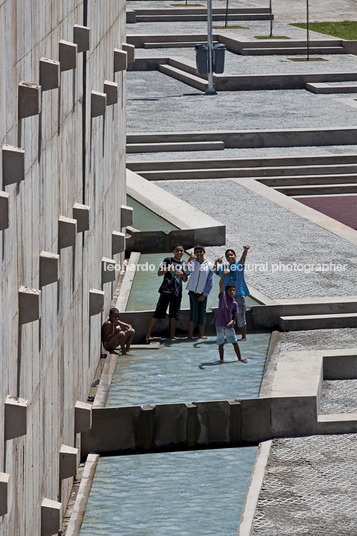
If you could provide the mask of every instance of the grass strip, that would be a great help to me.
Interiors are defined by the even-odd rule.
[[[338,21],[334,22],[309,22],[309,29],[312,31],[339,38],[349,40],[357,40],[357,21]],[[306,23],[295,23],[290,25],[296,27],[306,29]]]

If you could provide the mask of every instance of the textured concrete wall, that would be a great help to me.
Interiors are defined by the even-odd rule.
[[[76,446],[77,438],[74,431],[74,405],[77,400],[85,400],[100,356],[100,327],[104,315],[89,316],[89,288],[104,289],[104,310],[109,308],[114,283],[102,283],[102,257],[112,257],[112,230],[120,231],[120,205],[125,203],[125,123],[124,96],[125,72],[113,73],[113,51],[125,41],[125,0],[60,0],[4,0],[0,5],[0,142],[25,149],[25,174],[23,182],[7,185],[0,166],[0,189],[9,194],[9,226],[0,232],[0,346],[1,358],[0,391],[2,405],[0,411],[0,429],[5,427],[5,400],[8,395],[20,397],[28,401],[26,435],[6,441],[0,440],[0,470],[10,475],[8,493],[8,513],[0,519],[0,535],[41,535],[41,503],[44,497],[66,503],[72,479],[59,484],[60,445]],[[60,88],[41,92],[41,114],[20,119],[18,113],[18,84],[23,81],[39,84],[39,59],[44,57],[59,61],[59,40],[73,41],[73,28],[75,24],[91,27],[89,51],[77,54],[77,67],[60,73]],[[21,286],[40,289],[40,255],[42,251],[59,254],[58,281],[42,287],[39,299],[39,319],[20,325],[18,291]],[[73,218],[73,206],[76,202],[90,206],[90,230],[76,234],[75,245],[59,250],[58,217]],[[103,92],[104,79],[118,83],[118,103],[106,108],[106,115],[91,119],[91,91]],[[31,105],[25,96],[25,107]]]

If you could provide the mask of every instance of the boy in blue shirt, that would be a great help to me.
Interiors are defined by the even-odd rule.
[[[228,266],[218,266],[218,264],[222,264],[223,257],[216,259],[213,268],[215,273],[221,277],[224,272],[225,268],[229,268],[229,272],[225,277],[223,283],[224,290],[228,283],[234,285],[236,289],[235,294],[235,299],[238,304],[238,309],[237,322],[241,332],[243,342],[247,340],[246,333],[246,301],[245,297],[250,294],[249,290],[244,277],[244,270],[247,253],[250,248],[249,244],[243,247],[243,253],[239,261],[237,261],[237,257],[235,251],[232,249],[226,249],[225,256]]]

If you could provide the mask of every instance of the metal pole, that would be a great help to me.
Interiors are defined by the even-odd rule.
[[[306,27],[307,31],[307,61],[309,61],[310,50],[310,46],[309,27],[309,2],[310,1],[306,0],[306,11],[307,23]]]
[[[213,83],[213,46],[212,23],[212,0],[207,0],[207,14],[208,36],[208,88],[205,94],[216,94]]]

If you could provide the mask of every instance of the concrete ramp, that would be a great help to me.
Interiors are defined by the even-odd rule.
[[[135,229],[130,229],[131,235],[127,237],[126,244],[127,251],[154,252],[166,252],[171,250],[174,243],[181,242],[185,248],[193,247],[194,243],[203,243],[207,246],[212,245],[225,245],[225,226],[216,220],[173,195],[148,181],[133,171],[127,170],[127,193],[137,201],[179,229],[167,232],[163,231],[139,231]]]

